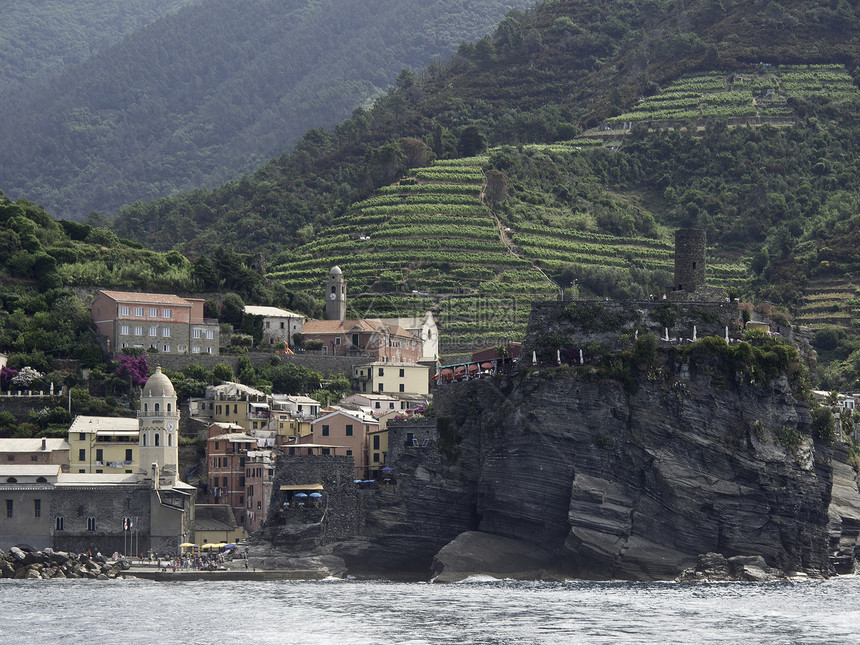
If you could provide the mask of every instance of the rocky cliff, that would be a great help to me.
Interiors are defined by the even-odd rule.
[[[431,418],[398,428],[395,423],[389,434],[396,483],[358,491],[354,505],[356,516],[352,533],[323,546],[323,552],[343,558],[351,572],[409,572],[451,579],[474,573],[522,576],[642,579],[719,579],[730,575],[753,580],[774,572],[825,575],[854,569],[860,524],[860,492],[847,445],[834,440],[825,414],[812,414],[804,396],[799,358],[794,347],[767,337],[729,344],[714,336],[689,344],[660,346],[646,331],[625,349],[603,350],[591,345],[592,363],[543,367],[523,365],[517,373],[437,387]],[[273,543],[289,548],[283,529],[270,527]],[[568,342],[565,328],[555,328],[549,338]],[[530,338],[539,347],[540,335]]]
[[[839,460],[834,494],[834,445],[814,439],[809,405],[796,399],[786,375],[754,383],[741,374],[728,378],[707,361],[675,362],[662,353],[662,365],[638,372],[632,383],[611,379],[588,368],[526,369],[513,378],[452,384],[439,389],[434,406],[440,439],[433,446],[404,452],[397,463],[398,485],[366,496],[362,535],[333,549],[349,563],[378,570],[385,568],[421,570],[441,547],[461,533],[475,531],[521,541],[554,558],[553,569],[581,578],[671,579],[700,564],[700,555],[760,556],[768,568],[826,576],[834,571],[830,557],[836,551],[851,555],[857,541],[860,504],[855,471]]]

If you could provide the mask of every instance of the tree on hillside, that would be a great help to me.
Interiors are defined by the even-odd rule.
[[[485,198],[493,208],[507,199],[508,195],[509,185],[507,174],[497,170],[491,169],[485,172]]]
[[[434,158],[433,151],[423,142],[414,138],[407,137],[400,140],[400,144],[406,158],[406,163],[408,168],[424,167],[430,164]]]
[[[407,158],[400,143],[396,141],[392,141],[371,150],[365,155],[365,171],[370,187],[375,188],[390,183],[404,172],[407,166]]]
[[[458,144],[458,152],[461,157],[472,157],[484,151],[487,146],[487,139],[477,126],[471,125],[462,130]]]
[[[213,377],[221,381],[232,381],[234,378],[233,370],[230,366],[224,363],[216,363],[213,368]]]
[[[223,299],[221,307],[221,314],[220,318],[221,322],[231,323],[236,328],[241,326],[244,315],[244,310],[245,304],[241,297],[234,293],[228,293]]]

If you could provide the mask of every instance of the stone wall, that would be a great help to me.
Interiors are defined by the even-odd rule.
[[[387,425],[389,442],[388,446],[387,465],[395,467],[405,454],[411,455],[435,446],[437,437],[437,423],[435,418],[425,418],[416,420],[402,421],[392,421]]]
[[[705,286],[706,276],[706,232],[701,229],[681,229],[675,231],[675,249],[674,253],[675,261],[674,290],[693,292],[700,287]]]
[[[4,392],[0,397],[0,411],[8,411],[20,419],[25,420],[32,410],[39,410],[46,407],[52,409],[57,406],[67,409],[68,403],[68,398],[61,396],[7,396]]]
[[[268,516],[261,533],[272,542],[285,548],[307,548],[353,537],[358,530],[357,493],[354,481],[354,460],[352,456],[311,455],[282,455],[277,458]],[[279,489],[283,485],[302,485],[307,484],[323,484],[324,510],[315,516],[310,512],[299,511],[294,508],[284,511],[283,504],[286,495]]]
[[[110,487],[83,486],[79,488],[56,488],[49,493],[50,501],[48,505],[53,535],[52,544],[53,549],[76,552],[99,551],[108,556],[115,551],[131,553],[135,548],[142,553],[150,548],[149,528],[151,523],[151,490],[148,486]],[[134,517],[140,537],[134,546],[125,546],[122,525],[122,517]],[[95,518],[95,531],[87,531],[87,520],[90,516]],[[63,531],[55,530],[57,516],[63,517]]]
[[[276,354],[272,352],[248,352],[247,355],[253,366],[267,364],[276,356],[282,363],[291,363],[303,366],[313,371],[319,372],[325,379],[336,375],[341,374],[351,378],[353,367],[370,363],[373,359],[366,357],[329,356],[306,354]],[[218,355],[199,354],[195,355],[172,355],[160,353],[147,353],[147,360],[151,366],[160,365],[164,368],[176,371],[181,371],[189,365],[199,365],[211,371],[216,363],[223,363],[231,367],[235,374],[241,356],[224,354]]]

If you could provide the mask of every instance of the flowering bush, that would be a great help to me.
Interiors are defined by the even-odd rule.
[[[11,382],[14,377],[18,375],[18,370],[13,369],[3,366],[0,370],[0,389],[7,390],[10,388]]]
[[[43,377],[43,374],[31,367],[27,366],[21,369],[16,375],[12,377],[10,382],[13,387],[17,387],[19,389],[25,389],[30,388]]]
[[[125,378],[130,378],[133,385],[141,386],[147,381],[149,369],[147,359],[144,354],[139,357],[127,356],[119,356],[119,365],[114,372],[119,376]]]

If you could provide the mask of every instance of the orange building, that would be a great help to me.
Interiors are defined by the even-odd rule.
[[[318,446],[334,446],[344,448],[338,453],[353,457],[355,464],[355,472],[356,478],[364,479],[367,475],[368,461],[368,435],[379,430],[379,424],[376,419],[359,411],[349,412],[342,410],[336,410],[315,420],[312,424],[313,434],[299,439],[296,447],[301,448],[302,444],[314,444]]]
[[[257,448],[257,440],[241,431],[241,427],[232,424],[212,423],[208,431],[207,452],[208,468],[213,504],[227,504],[233,509],[237,523],[241,526],[246,526],[246,466],[248,451]]]

